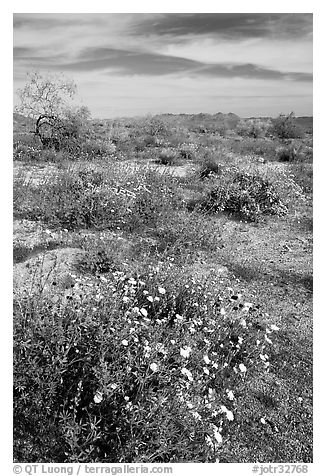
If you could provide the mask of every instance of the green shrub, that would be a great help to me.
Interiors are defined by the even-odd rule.
[[[180,146],[179,153],[181,157],[182,158],[188,160],[195,160],[197,151],[198,149],[197,144],[196,144],[190,143],[192,144],[183,144]]]
[[[22,217],[32,220],[45,222],[54,227],[61,227],[69,230],[73,230],[83,228],[98,228],[116,226],[121,218],[123,204],[121,199],[117,208],[117,199],[113,190],[104,190],[105,177],[103,173],[90,170],[85,171],[69,172],[60,176],[53,182],[40,185],[36,188],[27,185],[24,192],[24,185],[16,184],[23,189],[23,198],[22,202],[16,204],[16,213]]]
[[[301,143],[291,142],[286,145],[277,149],[277,157],[279,161],[284,162],[308,162],[312,161],[312,148],[306,147]]]
[[[81,154],[85,155],[86,157],[91,159],[98,158],[103,158],[114,154],[116,150],[116,146],[112,142],[108,141],[104,141],[96,139],[90,139],[81,144]]]
[[[287,115],[281,114],[276,118],[272,120],[271,133],[275,136],[281,139],[301,138],[304,136],[302,128],[297,124],[295,120],[294,114],[293,112]]]
[[[253,138],[255,139],[263,137],[266,135],[269,125],[268,123],[263,121],[259,119],[249,119],[245,120],[241,120],[236,127],[236,131],[240,136]]]
[[[273,352],[273,345],[264,342],[264,328],[252,305],[248,308],[236,295],[237,305],[228,292],[218,291],[218,284],[213,280],[200,284],[193,279],[181,278],[177,269],[167,278],[163,269],[156,271],[151,267],[147,275],[133,276],[113,272],[94,283],[79,278],[69,299],[60,305],[45,298],[27,298],[14,305],[14,456],[17,461],[34,462],[98,462],[102,463],[123,462],[165,463],[170,462],[216,462],[223,440],[232,433],[233,419],[237,419],[237,407],[234,403],[232,390],[237,394],[237,388],[242,385],[247,374],[265,372],[269,365],[268,358],[262,361],[258,355]]]
[[[178,159],[178,151],[174,149],[170,148],[165,148],[160,151],[157,159],[156,160],[157,163],[164,165],[174,165],[178,164],[179,160]]]
[[[262,215],[281,215],[285,214],[287,210],[280,198],[276,190],[270,182],[257,175],[244,174],[238,173],[228,180],[221,178],[218,184],[208,192],[208,194],[199,202],[200,208],[206,212],[212,213],[223,212],[234,215],[249,221],[258,221]]]
[[[23,144],[17,144],[14,148],[13,155],[13,159],[19,161],[27,161],[25,162],[34,161],[38,161],[40,158],[42,150],[41,148],[36,148],[33,146],[31,146]]]
[[[208,159],[204,160],[200,167],[199,171],[199,175],[201,179],[202,179],[218,175],[221,173],[221,165],[218,163],[213,159]]]

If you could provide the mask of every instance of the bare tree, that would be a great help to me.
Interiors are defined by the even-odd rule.
[[[16,107],[16,111],[35,120],[35,133],[41,140],[43,147],[53,147],[59,149],[63,139],[71,138],[77,139],[78,131],[78,127],[82,121],[88,120],[90,113],[86,107],[77,108],[73,108],[72,102],[77,90],[76,84],[62,75],[58,75],[50,74],[42,75],[38,72],[28,73],[28,81],[25,86],[17,91],[18,96],[20,100],[20,104]]]

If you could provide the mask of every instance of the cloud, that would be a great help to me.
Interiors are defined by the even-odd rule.
[[[312,74],[307,73],[287,72],[283,72],[276,70],[269,69],[253,64],[210,64],[212,65],[205,66],[199,71],[194,73],[208,76],[223,77],[230,77],[228,78],[236,77],[250,79],[275,80],[309,81],[312,81]]]
[[[281,37],[286,38],[295,38],[310,35],[312,31],[312,14],[301,14],[297,13],[293,14],[243,13],[239,14],[227,13],[197,13],[171,14],[167,14],[154,15],[150,18],[135,17],[133,25],[131,27],[131,34],[145,37],[151,35],[158,37],[163,36],[165,40],[170,38],[170,41],[185,40],[190,36],[202,35],[204,36],[213,35],[217,37],[232,39],[247,38]]]
[[[294,72],[283,72],[248,63],[239,64],[225,63],[209,63],[192,60],[185,58],[141,51],[128,50],[100,47],[90,47],[83,50],[74,61],[64,62],[61,54],[49,56],[36,56],[33,48],[14,48],[14,54],[16,59],[30,65],[42,65],[48,69],[64,71],[96,71],[107,70],[107,74],[150,76],[174,75],[185,74],[189,76],[199,76],[227,78],[236,78],[273,80],[312,81],[312,75],[308,73]]]
[[[80,25],[80,23],[94,23],[94,18],[88,15],[82,14],[56,14],[28,13],[14,13],[13,16],[13,25],[14,29],[23,29],[42,30],[46,30],[54,28],[63,28]]]

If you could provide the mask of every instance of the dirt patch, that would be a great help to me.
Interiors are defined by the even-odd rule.
[[[76,264],[83,256],[85,252],[77,248],[64,248],[41,253],[31,257],[23,262],[17,263],[14,267],[14,293],[16,296],[24,294],[44,293],[59,294],[70,292],[74,285],[74,273]]]

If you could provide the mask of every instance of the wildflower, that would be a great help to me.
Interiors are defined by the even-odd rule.
[[[218,365],[215,361],[212,365],[213,368],[217,369],[218,367]]]
[[[182,374],[186,376],[187,376],[188,380],[192,382],[193,380],[192,374],[191,373],[188,369],[184,368],[182,368],[181,371]]]
[[[266,424],[266,420],[263,418],[260,419],[260,420],[262,424]]]
[[[145,290],[143,290],[143,294],[146,295],[150,294],[149,293],[149,291]]]
[[[147,296],[147,299],[148,301],[153,303],[154,300],[152,296]]]
[[[177,321],[182,321],[183,320],[183,316],[182,316],[178,314],[177,313],[175,317]]]
[[[279,330],[279,327],[273,324],[270,326],[272,330],[277,331]]]
[[[166,291],[163,287],[159,287],[158,290],[159,293],[164,295],[166,292]]]
[[[146,309],[145,308],[141,308],[140,311],[141,314],[145,317],[147,317],[148,313]]]
[[[118,387],[118,385],[114,383],[110,385],[111,389],[114,390]]]
[[[201,415],[197,412],[196,411],[192,411],[191,414],[195,419],[201,421],[202,419]]]
[[[103,393],[98,390],[97,390],[95,394],[93,399],[96,404],[98,404],[102,402],[103,398]]]
[[[208,435],[205,436],[205,441],[208,447],[211,447],[209,448],[214,449],[214,445],[212,440],[210,436]]]
[[[180,355],[185,358],[188,358],[190,354],[191,350],[191,348],[187,346],[188,347],[182,348],[180,350]]]
[[[207,365],[211,362],[208,356],[206,355],[204,355],[203,358],[204,361]]]
[[[132,285],[136,285],[137,283],[134,278],[130,278],[128,281],[128,283]]]
[[[203,372],[207,375],[209,375],[209,370],[205,367],[203,367]]]
[[[267,343],[272,344],[272,342],[265,334],[265,339]]]
[[[154,299],[156,301],[160,301],[160,298],[156,296]]]
[[[233,421],[234,420],[234,416],[232,412],[233,411],[228,410],[223,404],[221,407],[222,412],[226,414],[226,416],[229,421]]]
[[[217,427],[213,424],[210,426],[212,426],[213,432],[214,437],[218,444],[221,444],[222,442],[222,436],[219,431]]]
[[[235,398],[233,393],[232,390],[228,390],[227,388],[227,396],[229,400],[233,401],[234,399]]]
[[[121,345],[128,346],[128,342],[125,338],[124,341],[123,339],[121,343],[123,344]]]
[[[170,342],[173,346],[176,342],[174,339],[171,339]]]
[[[244,327],[246,327],[247,324],[246,323],[245,319],[241,319],[240,321],[240,325]]]
[[[158,368],[158,365],[156,363],[152,363],[151,365],[150,363],[150,368],[153,372],[157,372]]]
[[[227,314],[226,313],[225,309],[223,308],[220,309],[220,314],[223,315]]]
[[[240,365],[239,363],[239,368],[242,373],[245,373],[247,370],[246,366],[242,363]]]

